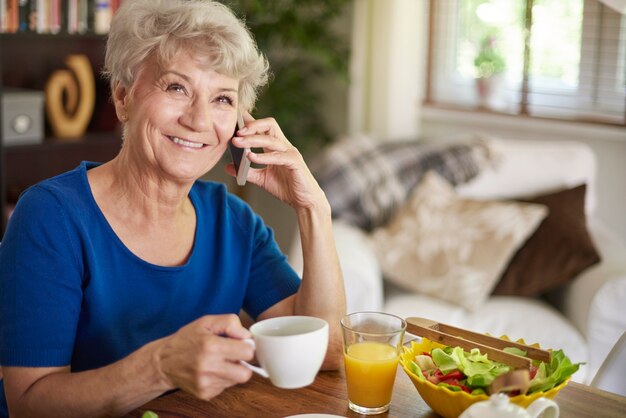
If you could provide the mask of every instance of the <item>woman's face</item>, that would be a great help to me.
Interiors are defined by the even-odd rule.
[[[236,122],[238,99],[238,80],[220,74],[210,69],[188,53],[182,52],[170,63],[163,68],[158,66],[155,59],[148,60],[140,71],[130,92],[126,90],[121,93],[116,91],[116,104],[124,106],[127,117],[125,130],[127,145],[131,157],[154,168],[160,176],[183,183],[194,181],[212,168],[222,156],[233,133]]]

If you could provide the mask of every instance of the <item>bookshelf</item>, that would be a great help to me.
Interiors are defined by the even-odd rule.
[[[80,34],[70,34],[63,32],[56,34],[43,34],[30,32],[0,33],[0,94],[7,88],[19,88],[43,91],[46,81],[55,70],[65,68],[65,57],[70,54],[85,54],[90,60],[96,82],[96,100],[93,115],[84,136],[75,141],[69,142],[54,138],[46,121],[44,140],[41,144],[21,145],[6,145],[3,137],[2,122],[0,117],[0,227],[0,240],[4,232],[10,207],[15,204],[20,193],[37,182],[76,167],[82,160],[99,161],[108,161],[116,155],[121,145],[121,138],[114,109],[109,99],[108,83],[99,76],[104,59],[106,36],[92,33]]]

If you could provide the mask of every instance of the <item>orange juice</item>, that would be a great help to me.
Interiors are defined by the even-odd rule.
[[[392,391],[397,369],[398,359],[395,347],[380,342],[362,342],[350,345],[344,355],[348,395],[349,400],[353,403],[362,407],[374,408],[390,404]]]

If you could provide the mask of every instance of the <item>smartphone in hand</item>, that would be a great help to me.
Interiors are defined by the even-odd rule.
[[[236,173],[236,180],[238,185],[241,186],[245,185],[247,177],[248,170],[250,166],[250,160],[246,157],[250,150],[249,148],[239,148],[232,144],[232,138],[229,144],[229,149]],[[237,112],[237,123],[232,137],[236,136],[237,131],[245,126],[244,124],[243,117],[240,111]]]

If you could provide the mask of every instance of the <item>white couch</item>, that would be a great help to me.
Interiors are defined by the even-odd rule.
[[[589,383],[615,343],[626,329],[626,247],[600,222],[593,217],[597,201],[595,194],[596,160],[590,148],[583,143],[509,140],[494,140],[493,145],[499,160],[495,166],[485,170],[470,182],[456,188],[461,196],[479,199],[503,199],[529,197],[587,183],[586,209],[590,233],[602,258],[601,262],[585,270],[561,292],[560,310],[541,299],[506,296],[491,296],[479,310],[472,312],[438,299],[421,294],[413,294],[389,284],[384,279],[374,251],[363,231],[339,221],[334,224],[336,242],[346,285],[348,311],[386,311],[402,317],[416,316],[495,335],[505,334],[514,339],[524,338],[527,343],[538,342],[542,347],[562,348],[573,361],[587,363],[573,378],[576,382]],[[294,240],[289,259],[296,270],[301,272],[302,262],[299,240]]]

